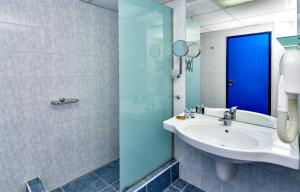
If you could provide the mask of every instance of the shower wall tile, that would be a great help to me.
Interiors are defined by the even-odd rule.
[[[31,0],[26,0],[27,2],[27,25],[31,26],[40,27],[47,27],[52,21],[52,17],[51,10],[53,6],[51,6],[51,1],[47,1]]]
[[[26,38],[25,42],[27,51],[32,52],[43,52],[41,53],[51,52],[52,41],[51,40],[51,34],[49,30],[43,28],[33,27],[27,27]]]
[[[17,24],[21,24],[26,25],[26,11],[27,1],[21,0],[3,0],[5,1],[1,1],[0,12],[1,17],[0,18],[0,22],[12,23]]]
[[[1,191],[25,191],[25,181],[39,176],[50,191],[119,157],[118,122],[118,19],[117,13],[75,0],[53,0],[49,1],[33,0],[6,0],[0,2],[0,126],[0,185]],[[72,105],[58,106],[51,106],[50,101],[62,97],[71,97],[78,98],[80,102]]]
[[[70,33],[74,32],[75,26],[75,10],[71,2],[69,6],[63,6],[62,4],[56,3],[51,12],[52,16],[52,22],[50,26],[50,27],[56,31],[66,32],[70,32]],[[64,0],[60,2],[65,2],[65,0]],[[56,16],[59,15],[59,17]]]
[[[0,51],[10,51],[14,52],[17,51],[26,51],[27,49],[27,45],[26,40],[27,42],[26,33],[27,35],[26,26],[22,25],[10,24],[4,23],[0,23],[0,35],[1,33],[0,40]]]

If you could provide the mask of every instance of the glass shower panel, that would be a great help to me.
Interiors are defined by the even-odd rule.
[[[196,105],[200,105],[200,60],[201,54],[200,56],[192,60],[193,66],[193,71],[187,71],[186,74],[186,108],[190,109],[191,108],[195,108]],[[196,43],[200,45],[200,28],[199,23],[195,21],[190,18],[189,17],[186,21],[186,38],[189,45],[192,43]]]
[[[120,124],[120,182],[121,190],[132,185],[172,158],[172,135],[163,129],[163,121],[172,116],[172,79],[170,78],[172,65],[172,14],[171,9],[153,0],[119,0],[119,58]]]

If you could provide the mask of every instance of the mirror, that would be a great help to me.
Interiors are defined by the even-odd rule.
[[[195,63],[192,68],[193,72],[186,74],[186,93],[187,97],[186,104],[186,108],[195,108],[195,101],[191,102],[193,94],[198,94],[198,90],[191,89],[191,87],[199,87],[199,98],[197,98],[197,105],[203,104],[205,107],[206,115],[211,115],[219,117],[224,117],[224,111],[237,105],[236,120],[248,123],[269,127],[275,127],[277,114],[277,90],[279,78],[280,62],[281,57],[285,51],[277,40],[278,37],[292,36],[297,34],[297,0],[291,0],[286,1],[276,0],[258,0],[232,6],[223,6],[220,1],[210,0],[195,0],[193,1],[187,1],[187,23],[186,27],[187,41],[189,45],[195,43],[193,39],[198,36],[198,41],[201,48],[201,53],[199,56],[199,62],[200,70],[195,73]],[[198,50],[194,44],[195,48],[189,46],[189,52],[186,58],[189,59],[190,54],[198,55]],[[193,33],[195,27],[191,26],[191,22],[198,26],[198,34]],[[188,77],[192,74],[193,78]]]
[[[188,57],[192,59],[197,57],[199,56],[201,52],[200,49],[200,45],[196,43],[192,43],[188,46],[189,48],[189,52],[188,50],[187,57]]]
[[[187,54],[186,65],[186,71],[189,72],[193,72],[193,59],[197,58],[197,56],[198,58],[201,52],[200,49],[200,45],[197,43],[191,43],[189,46],[189,50]]]
[[[179,57],[183,57],[186,56],[189,50],[189,47],[186,41],[182,40],[177,40],[173,45],[173,54]]]
[[[183,40],[176,40],[178,41],[174,42],[173,47],[173,54],[178,57],[179,57],[180,61],[179,66],[180,64],[179,71],[180,76],[182,73],[182,57],[186,56],[189,50],[189,48],[187,42]]]

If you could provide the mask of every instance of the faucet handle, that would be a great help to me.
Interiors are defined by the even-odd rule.
[[[238,106],[234,106],[229,109],[231,110],[237,110]]]
[[[231,112],[227,110],[225,111],[224,112],[224,118],[226,119],[231,118]]]

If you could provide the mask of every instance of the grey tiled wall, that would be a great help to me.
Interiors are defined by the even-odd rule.
[[[0,2],[0,173],[0,191],[12,192],[17,191],[24,191],[26,181],[39,176],[50,190],[63,184],[108,162],[118,158],[118,20],[117,13],[75,0],[9,0]],[[81,100],[77,104],[61,106],[51,106],[50,101],[62,97],[75,97]]]
[[[180,170],[180,178],[185,180],[203,190],[207,192],[300,192],[300,171],[298,170],[291,169],[276,165],[264,163],[246,164],[240,165],[237,175],[229,182],[225,183],[220,181],[217,177],[215,169],[214,160],[204,155],[197,149],[184,142],[177,137],[175,137],[175,148],[176,146],[175,154],[176,158],[179,162]]]

